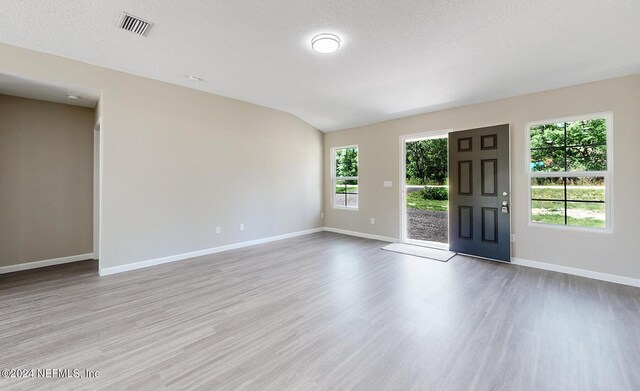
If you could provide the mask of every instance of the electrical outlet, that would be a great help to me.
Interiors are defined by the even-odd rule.
[[[511,234],[511,242],[515,243],[516,241],[516,234]]]
[[[370,224],[373,224],[371,225],[375,224],[375,218],[371,218],[370,220]]]
[[[240,230],[243,231],[244,231],[245,228],[243,223],[241,223],[240,226]]]
[[[220,234],[221,232],[221,227],[216,227],[216,234]]]
[[[324,214],[323,211],[320,215],[321,219],[324,219]]]

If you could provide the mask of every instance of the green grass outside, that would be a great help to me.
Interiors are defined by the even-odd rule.
[[[532,201],[532,208],[537,209],[537,208],[546,210],[550,213],[564,213],[564,202],[558,201]],[[600,203],[572,202],[568,202],[568,209],[578,209],[597,212],[604,213],[604,204]]]
[[[422,198],[418,192],[414,192],[407,195],[407,207],[418,209],[436,211],[448,211],[448,200],[426,200]]]
[[[349,193],[357,193],[358,189],[358,186],[347,186],[345,192],[345,186],[336,186],[336,194],[342,194],[346,192]]]
[[[567,222],[569,226],[588,227],[605,228],[605,221],[597,219],[591,218],[578,218],[568,217]],[[549,224],[564,225],[564,215],[550,214],[536,214],[532,215],[532,222]]]
[[[593,189],[573,188],[569,185],[567,188],[567,198],[573,200],[597,200],[604,201],[605,197],[605,187]],[[551,199],[564,199],[564,188],[560,186],[556,187],[547,187],[541,188],[534,186],[532,188],[532,198]]]
[[[542,223],[564,225],[564,203],[555,201],[532,201],[532,209],[541,209],[541,213],[536,213],[532,215],[532,221]],[[421,197],[419,192],[414,192],[407,195],[407,207],[424,210],[437,211],[448,211],[448,200],[426,200]],[[571,189],[568,191],[570,199],[589,200],[604,200],[604,190],[600,189]],[[567,221],[569,226],[592,227],[602,228],[606,225],[604,220],[589,217],[581,218],[577,218],[569,216]],[[604,213],[604,204],[594,203],[569,203],[567,208],[598,213]],[[535,198],[550,198],[557,197],[562,198],[564,195],[564,190],[543,188],[545,189],[533,189]]]
[[[532,221],[540,223],[564,225],[564,202],[560,201],[532,201],[532,209],[534,209],[532,216]],[[604,187],[592,189],[575,188],[567,187],[567,198],[573,200],[596,200],[600,201],[605,199],[605,192]],[[573,211],[604,215],[605,211],[605,205],[601,203],[569,202],[567,206],[570,214]],[[532,198],[553,199],[564,199],[564,187],[538,188],[532,187]],[[569,216],[567,219],[567,225],[572,226],[605,228],[605,220],[590,217],[584,217],[580,218]]]

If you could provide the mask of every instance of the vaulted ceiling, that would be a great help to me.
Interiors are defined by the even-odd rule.
[[[0,0],[0,42],[45,52],[262,105],[292,113],[320,129],[328,131],[405,116],[640,72],[640,0],[373,0],[351,1],[325,0],[220,0],[204,1],[144,0]],[[338,34],[342,40],[342,47],[333,54],[319,55],[310,49],[310,38],[323,31]],[[145,38],[120,29],[117,23],[123,10],[155,23]],[[202,81],[190,81],[187,75],[198,75]]]

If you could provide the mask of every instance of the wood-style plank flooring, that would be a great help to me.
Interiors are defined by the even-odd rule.
[[[385,243],[324,232],[111,276],[99,278],[95,261],[89,261],[0,276],[0,368],[74,368],[100,371],[99,379],[0,379],[0,389],[57,389],[152,390],[171,389],[244,390],[640,390],[640,289],[556,273],[457,256],[445,263],[380,250]]]

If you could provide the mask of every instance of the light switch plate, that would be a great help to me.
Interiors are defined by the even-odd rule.
[[[392,186],[392,181],[384,181],[383,183],[383,187],[387,188],[391,188]]]

